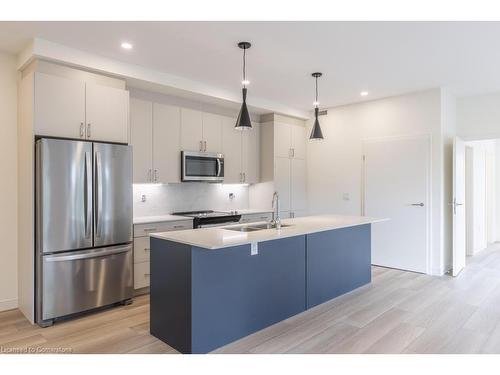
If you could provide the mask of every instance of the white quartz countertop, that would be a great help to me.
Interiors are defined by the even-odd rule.
[[[133,224],[144,224],[160,222],[179,221],[191,221],[194,219],[187,217],[183,216],[169,215],[158,215],[156,216],[150,216],[134,217],[133,222]]]
[[[203,228],[197,229],[156,233],[149,235],[152,237],[208,249],[216,249],[272,240],[325,231],[380,222],[388,220],[388,219],[359,216],[329,215],[321,215],[287,219],[282,220],[282,224],[290,225],[279,230],[273,229],[266,229],[250,232],[244,232],[229,230],[226,228],[245,226],[250,227],[256,225],[257,223],[242,225],[241,224],[222,227]]]

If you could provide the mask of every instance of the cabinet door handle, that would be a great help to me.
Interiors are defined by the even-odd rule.
[[[243,176],[243,182],[246,182],[246,174],[244,171]]]
[[[152,182],[152,171],[150,168],[148,171],[148,182]]]
[[[156,183],[158,180],[158,176],[157,169],[155,169],[154,172],[154,182]]]
[[[80,124],[80,138],[84,138],[85,129],[84,128],[84,124],[82,121]]]
[[[145,252],[150,251],[150,248],[144,248],[144,250]]]
[[[144,276],[146,277],[150,277],[151,274],[149,273],[145,273]]]
[[[88,123],[87,126],[87,133],[86,131],[87,138],[90,138],[91,136],[91,123]]]
[[[295,155],[295,150],[296,149],[292,148],[292,157],[296,156]]]
[[[152,232],[157,231],[157,228],[144,228],[143,231],[146,232]]]
[[[203,141],[199,141],[199,150],[202,151],[203,151]]]

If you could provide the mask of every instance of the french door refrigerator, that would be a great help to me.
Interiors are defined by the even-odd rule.
[[[43,138],[36,141],[36,308],[36,321],[41,326],[51,325],[55,319],[119,302],[129,302],[133,292],[132,211],[132,153],[131,146],[90,142]]]

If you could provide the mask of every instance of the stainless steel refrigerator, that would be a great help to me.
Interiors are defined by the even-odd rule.
[[[36,141],[36,322],[42,326],[51,325],[55,319],[100,307],[130,300],[133,293],[132,212],[132,153],[131,146],[44,138]]]

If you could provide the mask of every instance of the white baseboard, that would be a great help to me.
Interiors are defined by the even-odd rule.
[[[0,311],[4,311],[14,309],[18,307],[18,300],[16,299],[10,299],[6,300],[0,300]]]

